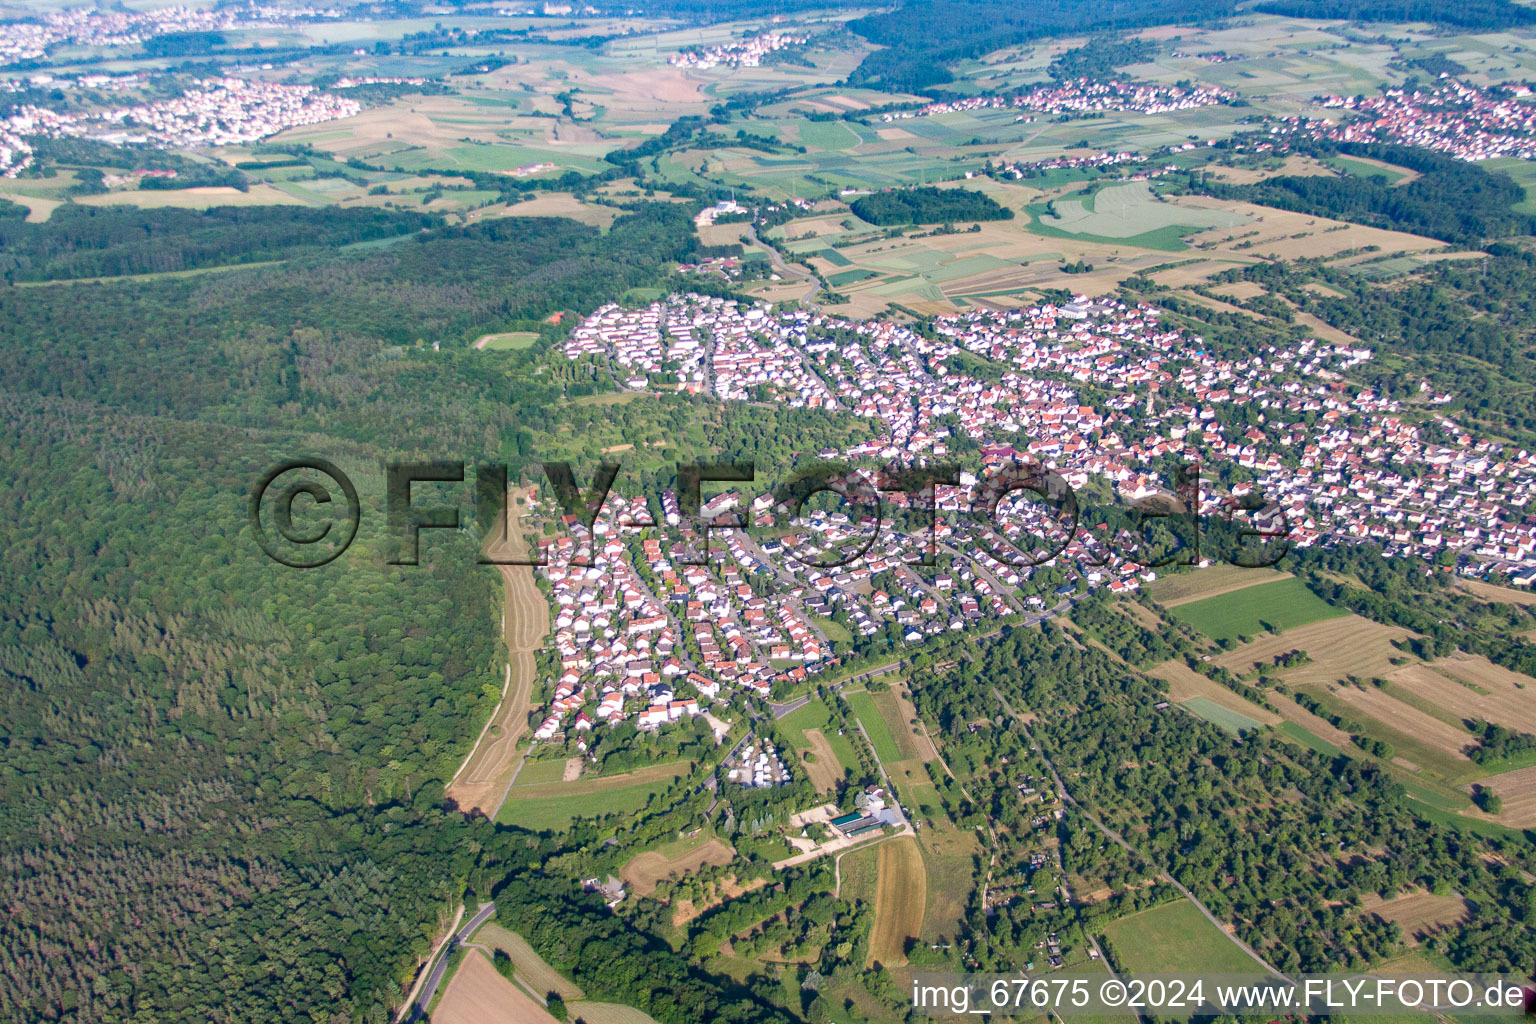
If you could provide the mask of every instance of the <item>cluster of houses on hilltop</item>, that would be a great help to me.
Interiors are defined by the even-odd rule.
[[[668,59],[669,64],[676,67],[705,69],[719,66],[732,67],[758,67],[767,54],[792,46],[806,44],[808,36],[772,31],[741,40],[674,53]]]

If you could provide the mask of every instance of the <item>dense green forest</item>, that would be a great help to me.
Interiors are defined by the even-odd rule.
[[[1131,0],[1107,5],[1097,0],[1053,0],[1027,5],[989,0],[916,0],[893,10],[872,14],[848,23],[851,30],[884,48],[869,54],[850,77],[851,83],[894,91],[921,91],[952,80],[951,63],[1029,40],[1101,30],[1127,30],[1155,25],[1200,23],[1228,16],[1236,9],[1231,0]]]
[[[950,223],[961,221],[984,221],[1013,219],[1013,211],[1001,206],[984,193],[962,188],[940,188],[929,186],[878,192],[858,198],[851,205],[852,211],[865,221],[881,226],[909,224]]]
[[[661,283],[694,237],[688,208],[654,203],[620,217],[606,234],[570,221],[536,219],[416,232],[402,242],[204,276],[0,289],[1,503],[9,523],[0,569],[0,892],[10,911],[0,923],[0,1018],[18,1021],[232,1021],[317,1019],[383,1022],[443,918],[468,887],[483,894],[544,859],[538,840],[443,808],[442,789],[500,691],[497,578],[477,565],[474,532],[432,535],[421,567],[385,565],[382,463],[399,458],[507,459],[518,473],[535,454],[584,452],[584,439],[622,419],[639,436],[681,435],[699,413],[686,399],[611,409],[561,400],[604,385],[587,372],[528,353],[473,353],[462,342],[563,309],[580,313],[634,285]],[[244,513],[253,480],[276,459],[319,455],[350,472],[364,498],[363,528],[348,555],[319,570],[295,571],[268,560],[254,544]],[[761,435],[818,441],[785,410],[757,425],[722,415],[719,438],[745,449]],[[224,214],[171,214],[189,252],[232,231]],[[240,212],[255,239],[288,231],[288,210]],[[66,214],[58,226],[108,243],[81,258],[120,248]],[[66,239],[32,240],[33,251],[68,252]],[[704,999],[716,983],[694,974],[689,991]]]
[[[218,207],[202,212],[172,209],[141,210],[134,207],[100,207],[66,203],[44,223],[24,222],[16,216],[14,203],[0,207],[0,272],[8,281],[39,281],[163,272],[288,258],[302,253],[338,248],[349,244],[395,238],[441,224],[432,215],[364,208]]]
[[[1096,40],[1092,44],[1071,49],[1053,59],[1047,69],[1048,75],[1060,81],[1080,79],[1109,80],[1115,79],[1119,68],[1152,59],[1157,53],[1156,45],[1145,39],[1107,36]]]
[[[1437,0],[1266,0],[1253,8],[1260,12],[1305,19],[1334,19],[1368,22],[1425,22],[1488,30],[1531,24],[1536,21],[1536,12],[1511,0],[1475,0],[1465,3],[1444,3]]]
[[[1505,174],[1419,148],[1383,144],[1341,143],[1336,146],[1308,145],[1304,150],[1322,156],[1333,152],[1385,161],[1420,173],[1416,180],[1392,188],[1384,177],[1301,175],[1272,177],[1251,185],[1229,185],[1201,176],[1193,178],[1193,187],[1205,194],[1412,233],[1462,244],[1478,244],[1487,239],[1536,232],[1536,219],[1512,208],[1525,199],[1525,191]]]

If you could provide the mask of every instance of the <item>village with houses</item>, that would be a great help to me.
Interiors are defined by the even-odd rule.
[[[1256,506],[1256,524],[1284,533],[1294,548],[1372,541],[1389,556],[1446,562],[1466,576],[1536,584],[1536,529],[1526,511],[1536,486],[1536,455],[1478,437],[1435,408],[1448,398],[1425,389],[1417,401],[1430,420],[1411,423],[1403,405],[1350,382],[1349,372],[1371,360],[1370,350],[1308,339],[1233,359],[1206,350],[1201,339],[1164,326],[1155,307],[1087,297],[1005,313],[970,313],[937,318],[931,337],[886,320],[862,322],[696,295],[676,295],[637,309],[605,306],[571,331],[566,356],[605,361],[627,389],[705,392],[721,399],[850,412],[870,422],[869,440],[815,457],[874,466],[955,461],[964,471],[958,486],[938,486],[932,530],[939,566],[918,571],[927,538],[920,530],[874,529],[868,512],[808,510],[785,529],[771,480],[724,490],[702,502],[701,522],[740,516],[750,529],[704,531],[684,517],[676,494],[609,496],[588,537],[577,516],[563,515],[558,536],[544,538],[560,675],[534,737],[547,740],[625,721],[650,731],[690,718],[739,693],[762,700],[796,687],[837,662],[826,624],[909,644],[1047,608],[1067,596],[1100,588],[1127,594],[1157,575],[1126,554],[1125,539],[1083,529],[1061,535],[1040,503],[1004,495],[991,527],[976,512],[976,486],[990,474],[1032,465],[1048,469],[1077,492],[1111,493],[1124,504],[1182,496],[1151,467],[1171,457],[1203,464],[1198,511],[1204,517],[1232,517],[1238,507]],[[993,381],[954,368],[961,353],[1000,369]],[[762,786],[764,772],[744,762],[738,781]],[[1241,478],[1219,486],[1223,463],[1240,468]],[[1055,557],[1039,560],[1043,539],[1054,539]],[[827,567],[839,550],[858,555]]]

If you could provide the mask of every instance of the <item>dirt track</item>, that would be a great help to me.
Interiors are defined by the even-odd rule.
[[[535,585],[531,566],[501,566],[504,583],[505,640],[509,655],[509,673],[501,702],[480,735],[476,745],[445,792],[464,811],[478,810],[493,818],[518,767],[517,744],[527,730],[527,719],[535,672],[534,654],[550,628],[548,604]],[[527,543],[516,527],[486,546],[491,558],[526,557]],[[513,491],[513,499],[523,497],[522,492]]]

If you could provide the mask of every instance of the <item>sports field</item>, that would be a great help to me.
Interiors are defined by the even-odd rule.
[[[1345,610],[1333,607],[1311,592],[1301,580],[1292,578],[1242,589],[1229,593],[1179,605],[1170,611],[1172,615],[1217,641],[1268,632],[1282,631],[1347,614]]]
[[[1192,902],[1182,899],[1112,921],[1102,931],[1123,967],[1133,975],[1196,973],[1201,974],[1259,972],[1264,969],[1220,929],[1208,920]]]

